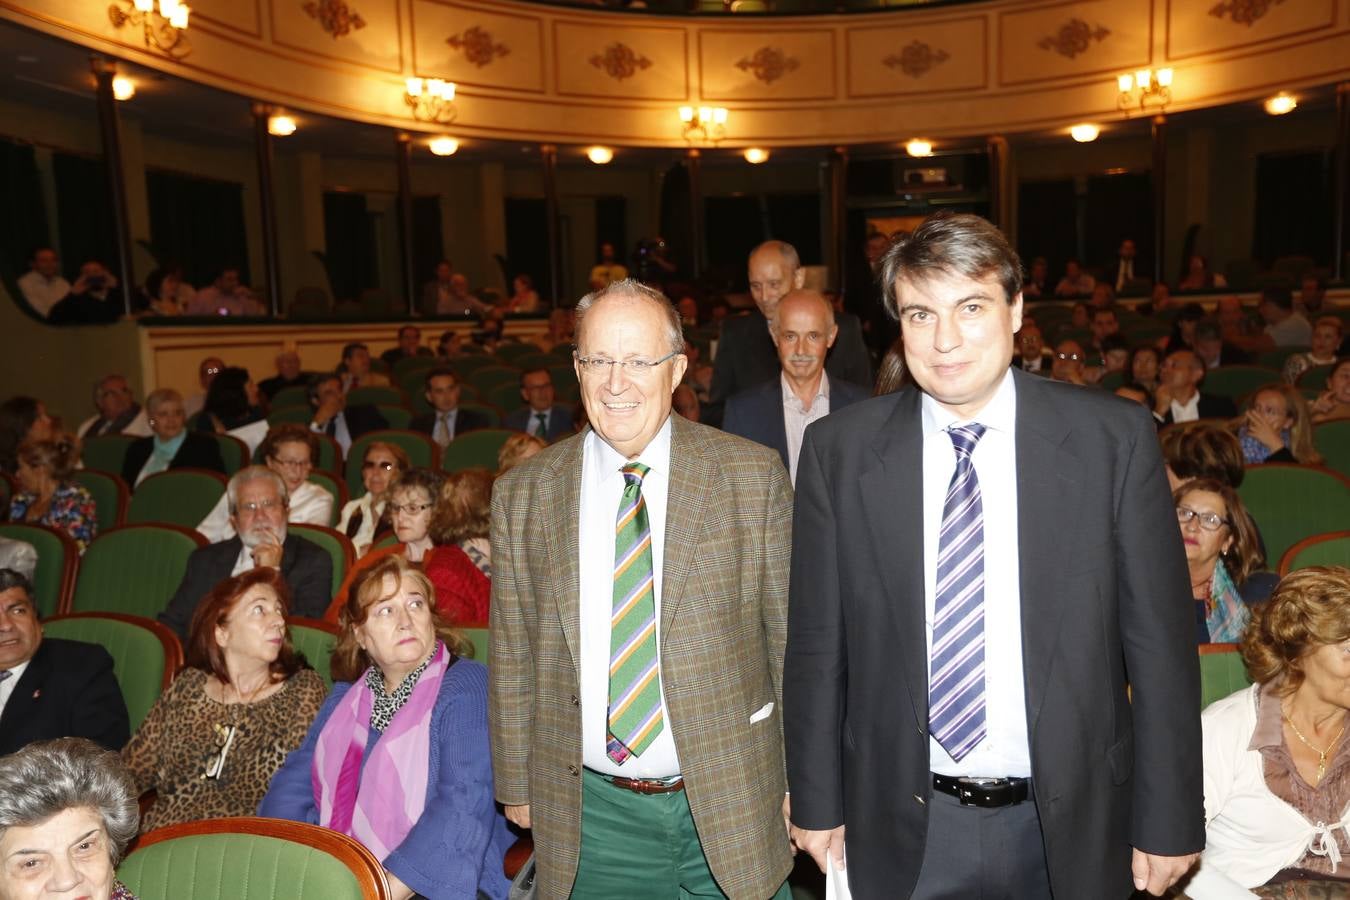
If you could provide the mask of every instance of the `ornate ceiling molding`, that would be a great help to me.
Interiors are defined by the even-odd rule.
[[[355,30],[365,28],[367,24],[361,15],[350,7],[344,0],[311,0],[302,4],[304,11],[312,18],[316,19],[324,31],[328,33],[335,39],[342,37]]]
[[[1251,26],[1266,15],[1272,6],[1282,4],[1285,0],[1228,0],[1217,4],[1209,10],[1209,15],[1216,18],[1230,18],[1236,24]]]
[[[1073,18],[1060,27],[1056,34],[1044,37],[1036,44],[1042,49],[1052,51],[1070,59],[1088,51],[1094,44],[1102,41],[1111,34],[1110,30],[1099,24],[1094,27],[1082,19]]]
[[[924,42],[914,40],[899,52],[888,55],[882,59],[882,63],[888,67],[896,69],[913,78],[920,78],[938,65],[948,60],[950,56],[944,49],[934,47]]]
[[[495,42],[490,32],[476,25],[446,39],[446,43],[453,49],[462,51],[468,61],[480,69],[490,64],[499,56],[507,56],[511,49],[503,43]]]
[[[647,69],[653,64],[651,60],[637,53],[630,47],[622,43],[615,43],[608,46],[603,53],[591,56],[589,60],[591,65],[602,70],[609,76],[617,81],[621,81],[633,76],[639,71]]]
[[[751,72],[756,79],[769,85],[789,72],[796,70],[800,65],[799,60],[788,55],[779,48],[765,46],[756,50],[751,56],[740,59],[735,65],[739,70]]]

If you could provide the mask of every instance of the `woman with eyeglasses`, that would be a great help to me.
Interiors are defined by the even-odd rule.
[[[364,556],[381,532],[389,527],[386,506],[388,488],[401,474],[412,467],[405,451],[397,445],[378,441],[367,445],[362,464],[362,478],[366,493],[344,505],[336,528],[352,539],[358,556]]]
[[[292,524],[314,524],[328,527],[332,522],[334,498],[325,488],[308,480],[319,451],[319,437],[303,425],[288,423],[271,427],[258,449],[265,465],[280,476],[285,483],[288,498],[287,521]],[[213,543],[230,539],[236,535],[230,520],[227,495],[223,494],[218,503],[197,527],[197,531]]]
[[[1195,604],[1198,643],[1223,643],[1238,641],[1250,617],[1248,607],[1267,598],[1278,579],[1270,573],[1258,572],[1264,562],[1255,531],[1239,496],[1232,487],[1213,479],[1199,478],[1183,484],[1173,494],[1180,531],[1186,554]]]
[[[426,468],[413,468],[404,472],[388,488],[387,511],[397,542],[388,546],[371,549],[350,568],[325,618],[333,622],[346,601],[350,587],[359,575],[388,556],[397,555],[419,565],[433,546],[431,527],[435,510],[445,478],[444,473]]]
[[[301,744],[327,693],[322,678],[293,651],[285,622],[290,603],[289,586],[276,568],[259,567],[222,581],[202,600],[193,616],[186,648],[186,666],[159,699],[122,752],[140,793],[156,790],[156,801],[141,819],[142,831],[205,818],[252,815],[286,756]]]

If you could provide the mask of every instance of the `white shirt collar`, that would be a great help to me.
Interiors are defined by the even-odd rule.
[[[829,379],[827,374],[822,371],[820,381],[816,392],[810,404],[803,406],[796,393],[794,387],[784,372],[779,371],[784,405],[791,405],[803,412],[809,412],[817,400],[823,397],[827,402],[830,396]]]
[[[669,416],[647,446],[637,456],[637,460],[656,472],[669,476],[671,449],[671,423]],[[595,430],[591,429],[587,437],[589,444],[589,452],[594,455],[599,472],[603,473],[602,479],[619,475],[621,468],[630,461],[602,439]]]
[[[925,440],[938,431],[943,431],[952,425],[977,422],[989,429],[999,430],[1011,435],[1015,430],[1016,405],[1015,386],[1012,370],[1008,369],[990,401],[970,419],[961,419],[940,404],[928,394],[923,394],[921,402],[923,435]]]

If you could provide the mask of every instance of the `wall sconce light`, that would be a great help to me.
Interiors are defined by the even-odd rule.
[[[1117,76],[1118,94],[1118,108],[1127,113],[1136,106],[1142,111],[1150,102],[1164,108],[1171,100],[1171,88],[1173,81],[1173,69],[1163,68],[1155,72],[1150,69],[1142,69],[1132,74],[1128,73]]]
[[[455,120],[458,111],[454,102],[456,90],[456,83],[437,78],[412,77],[406,80],[404,100],[415,119],[443,124],[447,124]]]
[[[459,142],[455,138],[447,136],[439,136],[428,141],[428,148],[432,154],[442,157],[450,156],[456,153],[459,148]]]
[[[296,131],[297,125],[296,120],[291,116],[284,114],[274,114],[268,117],[268,131],[270,135],[281,137],[290,136]]]
[[[1267,113],[1274,116],[1283,115],[1293,111],[1297,106],[1297,100],[1291,95],[1282,92],[1267,99],[1264,103],[1264,108]]]
[[[607,164],[612,161],[614,154],[612,149],[604,146],[596,146],[588,147],[586,152],[589,160],[593,163],[599,165]]]
[[[143,27],[145,46],[161,50],[172,59],[181,59],[192,51],[184,33],[188,26],[191,8],[178,0],[158,0],[158,11],[154,0],[116,0],[108,6],[109,19],[115,28],[120,29],[126,25]]]
[[[725,136],[725,128],[728,118],[728,109],[720,107],[704,107],[681,106],[678,111],[684,138],[690,144],[702,143],[715,144],[721,141]]]
[[[135,84],[131,79],[124,76],[118,75],[113,78],[111,86],[114,98],[119,101],[126,101],[134,97],[136,90]]]
[[[743,156],[748,163],[756,165],[766,162],[770,157],[770,153],[767,149],[755,147],[745,148]]]
[[[1069,131],[1072,138],[1077,142],[1084,143],[1095,141],[1099,135],[1100,130],[1097,125],[1089,123],[1082,123],[1070,127]]]
[[[933,147],[932,142],[922,139],[916,138],[906,142],[905,147],[906,151],[909,156],[918,158],[931,156],[933,152]]]

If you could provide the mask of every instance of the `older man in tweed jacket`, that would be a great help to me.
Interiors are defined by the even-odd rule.
[[[791,865],[783,815],[785,788],[780,712],[792,500],[786,473],[773,451],[671,415],[671,394],[685,367],[678,316],[662,294],[625,280],[585,298],[578,307],[577,372],[592,429],[549,448],[504,476],[494,490],[492,536],[494,570],[491,624],[490,720],[496,793],[513,822],[533,828],[541,898],[717,896],[758,900],[789,895],[784,882]],[[645,566],[654,589],[629,588],[622,578]],[[646,601],[643,623],[631,628],[625,617]],[[635,519],[648,529],[630,545],[625,535]],[[643,708],[637,725],[623,719],[630,706]],[[638,657],[649,658],[637,676],[629,673]]]

